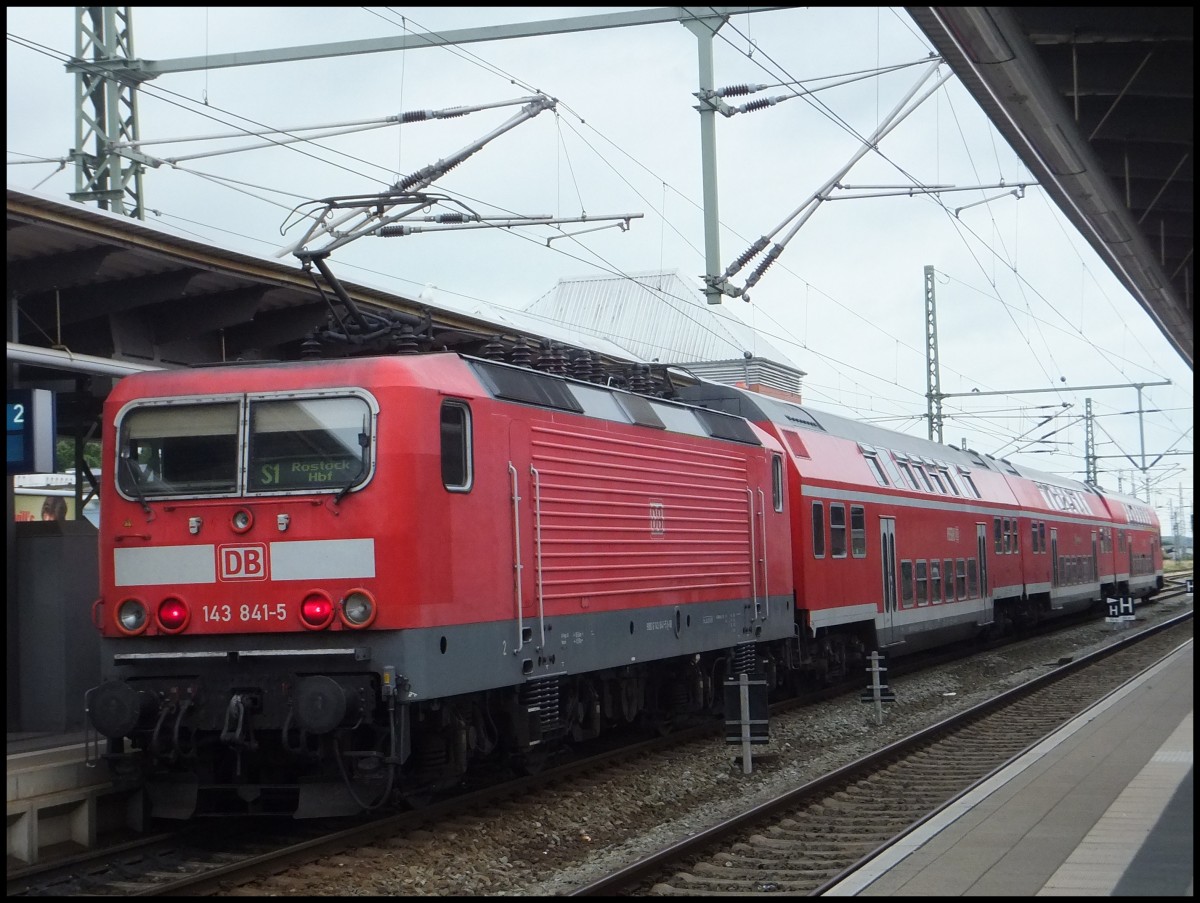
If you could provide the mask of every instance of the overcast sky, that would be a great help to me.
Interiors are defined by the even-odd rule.
[[[803,369],[805,403],[917,435],[927,434],[923,267],[935,266],[941,390],[946,393],[1047,391],[945,399],[945,439],[1051,472],[1084,477],[1084,399],[1091,397],[1102,485],[1144,495],[1143,447],[1155,506],[1169,533],[1172,507],[1192,511],[1193,372],[1039,187],[1010,192],[1032,177],[954,77],[950,79],[843,177],[848,186],[1007,186],[923,195],[838,200],[820,205],[744,301],[723,302]],[[676,270],[699,291],[704,270],[697,40],[683,25],[665,24],[311,61],[193,71],[154,79],[137,92],[142,151],[162,160],[248,144],[250,140],[149,142],[382,119],[400,112],[502,104],[544,92],[558,105],[501,135],[432,186],[480,215],[637,215],[628,231],[606,227],[570,239],[543,227],[361,239],[334,252],[330,265],[341,277],[461,311],[524,307],[570,276]],[[901,8],[794,8],[733,17],[714,40],[715,84],[771,86],[726,102],[779,99],[759,112],[716,118],[722,268],[763,234],[779,241],[791,228],[793,214],[858,152],[861,142],[919,82],[932,48]],[[492,132],[520,110],[519,102],[465,115],[232,154],[165,163],[144,176],[147,221],[178,234],[268,258],[301,236],[289,211],[307,200],[378,192]],[[133,56],[161,60],[564,18],[636,8],[132,8]],[[8,8],[7,185],[63,198],[76,187],[74,170],[64,162],[74,140],[74,78],[62,66],[74,47],[74,8]],[[1138,391],[1084,387],[1166,381],[1164,385]],[[754,263],[731,280],[743,284]]]

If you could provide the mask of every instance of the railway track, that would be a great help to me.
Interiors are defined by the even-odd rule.
[[[817,895],[997,769],[1193,637],[1191,612],[1079,661],[1064,662],[1052,672],[868,756],[818,780],[769,801],[576,890],[572,896],[616,895],[653,896],[771,893]]]
[[[320,857],[352,849],[359,856],[381,837],[400,836],[483,809],[503,806],[506,800],[526,798],[538,788],[569,782],[598,769],[614,768],[651,752],[715,732],[707,725],[573,759],[532,776],[481,779],[481,787],[413,811],[338,820],[227,819],[191,821],[177,831],[162,833],[55,862],[9,873],[7,896],[147,896],[214,893],[264,874],[276,873]]]
[[[579,786],[601,779],[590,775],[636,770],[658,750],[719,731],[717,726],[660,737],[619,754],[603,753],[519,781],[489,788],[415,812],[374,819],[320,823],[268,821],[260,824],[226,820],[185,826],[184,830],[146,845],[130,844],[89,857],[81,857],[52,869],[36,869],[9,876],[9,895],[123,895],[196,894],[222,892],[263,878],[263,893],[296,893],[306,882],[288,880],[288,874],[303,874],[304,864],[321,860],[353,863],[356,870],[385,869],[399,857],[404,841],[394,841],[424,829],[437,832],[439,826],[512,807],[517,820],[525,804],[535,813],[537,794],[547,788]]]

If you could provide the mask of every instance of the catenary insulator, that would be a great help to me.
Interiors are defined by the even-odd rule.
[[[519,337],[517,340],[511,353],[511,363],[518,366],[529,367],[532,362],[532,351],[525,337]]]
[[[537,368],[542,371],[565,376],[567,368],[567,359],[560,345],[556,342],[549,340],[542,343],[542,350],[539,356]]]
[[[491,336],[481,350],[481,354],[485,359],[497,361],[503,361],[505,356],[504,346],[498,336]]]
[[[319,359],[322,355],[322,343],[313,333],[306,337],[301,346],[301,359]]]
[[[406,324],[401,327],[397,334],[393,335],[393,347],[396,354],[416,354],[419,350],[419,345],[414,334],[412,327]]]

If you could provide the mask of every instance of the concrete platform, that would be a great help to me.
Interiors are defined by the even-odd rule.
[[[831,896],[1193,896],[1193,644],[1189,641],[1153,668],[1121,688],[933,818],[824,894]]]
[[[132,826],[131,794],[127,791],[114,791],[106,765],[93,759],[89,765],[85,740],[83,733],[63,734],[41,733],[13,734],[8,735],[6,766],[7,863],[9,869],[30,866],[53,857],[93,848],[101,836]]]

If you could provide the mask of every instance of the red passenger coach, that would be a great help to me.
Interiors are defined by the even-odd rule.
[[[1140,530],[1120,527],[1128,515],[1112,518],[1113,502],[1093,486],[1015,466],[1006,460],[917,438],[731,387],[705,384],[682,390],[685,400],[745,417],[778,438],[786,450],[794,545],[792,565],[797,590],[798,668],[821,675],[860,666],[863,651],[882,648],[892,655],[902,655],[1086,609],[1113,592],[1148,597],[1162,587],[1161,548],[1154,546],[1158,529],[1144,505],[1126,509],[1145,521]],[[1113,555],[1109,542],[1114,539],[1122,549],[1136,546],[1141,556]]]
[[[1147,598],[1164,587],[1163,554],[1159,521],[1154,510],[1138,499],[1105,491],[1104,498],[1112,525],[1105,533],[1104,549],[1112,554],[1104,557],[1111,562],[1111,580],[1105,580],[1105,594],[1109,597],[1124,597]]]
[[[126,377],[106,403],[100,597],[92,614],[104,638],[106,681],[88,695],[90,721],[109,741],[108,758],[118,779],[146,789],[152,814],[186,818],[197,812],[282,811],[304,816],[346,813],[449,786],[477,760],[503,754],[529,765],[550,741],[591,737],[616,724],[716,709],[723,677],[756,668],[759,647],[794,637],[794,586],[782,449],[770,436],[738,417],[500,363],[445,353],[163,372]]]

